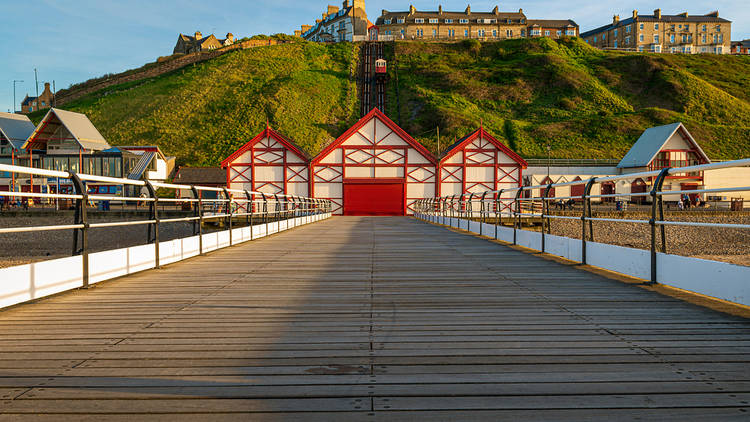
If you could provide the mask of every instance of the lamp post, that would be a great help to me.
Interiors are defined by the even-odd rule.
[[[13,112],[15,115],[16,111],[16,84],[18,83],[22,83],[25,81],[21,80],[13,80],[13,92],[14,98],[13,103],[14,101],[13,108]]]

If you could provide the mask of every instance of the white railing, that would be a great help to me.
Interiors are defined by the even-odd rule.
[[[32,226],[16,226],[0,228],[0,235],[12,233],[37,233],[49,231],[73,230],[72,257],[0,269],[0,308],[78,287],[88,287],[91,283],[175,262],[220,248],[263,237],[304,224],[331,217],[331,202],[327,200],[233,189],[145,181],[40,169],[0,164],[0,172],[69,179],[76,193],[0,192],[0,206],[35,198],[41,201],[70,201],[75,211],[72,221],[68,224]],[[148,226],[144,245],[119,250],[92,253],[89,241],[89,229],[125,226]],[[93,204],[118,201],[124,204],[144,204],[148,206],[148,218],[131,221],[91,222],[87,212]],[[100,184],[130,186],[143,192],[138,196],[126,196],[124,188],[122,196],[90,194],[87,185],[90,181]],[[191,223],[193,228],[193,236],[181,239],[162,241],[159,234],[161,226],[175,223]],[[227,230],[204,234],[203,227],[205,222],[223,223]],[[175,211],[179,216],[171,218],[161,218],[164,211]],[[59,271],[44,271],[50,262],[53,268],[64,269]],[[174,196],[158,193],[173,192]],[[178,197],[186,192],[189,197]]]
[[[667,254],[665,226],[708,228],[750,229],[750,224],[724,222],[668,221],[664,213],[664,197],[671,195],[696,195],[722,192],[750,192],[750,180],[738,179],[735,186],[689,190],[662,190],[667,177],[681,174],[750,166],[750,158],[717,163],[603,177],[593,177],[587,180],[515,188],[419,200],[416,205],[417,216],[422,219],[463,229],[548,253],[552,253],[585,264],[600,266],[648,280],[650,284],[661,282],[699,292],[731,301],[750,305],[750,267],[718,263],[726,283],[736,279],[737,288],[729,289],[735,293],[711,294],[711,272],[704,269],[718,267],[707,265],[709,261]],[[650,226],[650,250],[640,250],[593,242],[593,222],[641,224]],[[633,198],[647,199],[650,204],[651,219],[634,219],[595,217],[592,211],[592,200]],[[591,194],[593,184],[651,178],[653,183],[649,192],[624,192],[608,194]],[[708,277],[703,286],[695,287],[699,282],[689,281],[690,289],[674,278],[675,271],[668,272],[678,261],[683,268],[695,268],[695,261],[703,261],[703,267],[695,270],[694,274]],[[549,221],[554,219],[580,221],[581,239],[575,239],[552,235]],[[550,205],[575,200],[582,208],[579,215],[552,211]],[[582,187],[582,193],[577,195],[552,196],[548,194],[557,188],[574,186]],[[633,256],[634,267],[624,269],[617,255],[602,257],[603,249],[605,254],[629,254]],[[524,230],[523,226],[532,222],[542,225],[541,231]],[[593,264],[591,255],[592,250],[598,253]],[[750,255],[750,243],[747,248]]]

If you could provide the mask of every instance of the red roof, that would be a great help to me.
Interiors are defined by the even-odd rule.
[[[483,127],[482,127],[465,137],[455,143],[446,150],[445,154],[440,161],[442,163],[454,155],[459,151],[464,149],[469,144],[481,136],[481,138],[487,140],[504,153],[524,168],[527,168],[528,164],[523,158],[485,131]]]
[[[374,108],[373,110],[361,119],[353,126],[333,142],[321,151],[312,161],[313,165],[321,163],[320,161],[338,147],[371,120],[377,118],[392,130],[412,147],[417,150],[420,154],[434,164],[437,164],[437,160],[422,144],[415,140],[394,122],[378,109]]]
[[[226,168],[231,163],[251,148],[251,147],[265,138],[272,138],[279,142],[287,148],[305,161],[309,161],[309,156],[299,147],[293,142],[274,130],[267,126],[263,131],[232,154],[227,158],[221,162],[221,167]]]

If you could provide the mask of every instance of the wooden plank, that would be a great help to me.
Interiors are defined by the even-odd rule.
[[[404,218],[351,218],[333,219],[173,265],[0,312],[0,394],[11,395],[0,402],[0,418],[51,417],[115,419],[137,413],[136,419],[235,420],[242,414],[254,419],[312,420],[582,420],[621,419],[730,420],[747,415],[750,390],[750,324],[748,320],[721,314],[482,240]]]

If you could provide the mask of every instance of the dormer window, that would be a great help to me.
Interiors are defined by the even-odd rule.
[[[403,18],[398,18],[397,21],[398,24],[403,24],[405,23],[405,19]]]
[[[390,19],[384,19],[384,24],[389,25],[391,24],[392,20]]]
[[[419,24],[423,24],[424,23],[424,19],[422,18],[415,18],[415,23]]]
[[[436,24],[438,23],[438,19],[436,18],[430,18],[429,21],[430,24]]]
[[[469,20],[467,19],[461,19],[460,18],[459,23],[464,24],[468,24],[469,22]]]
[[[447,24],[453,24],[454,20],[452,19],[445,19],[444,23],[445,22]]]

